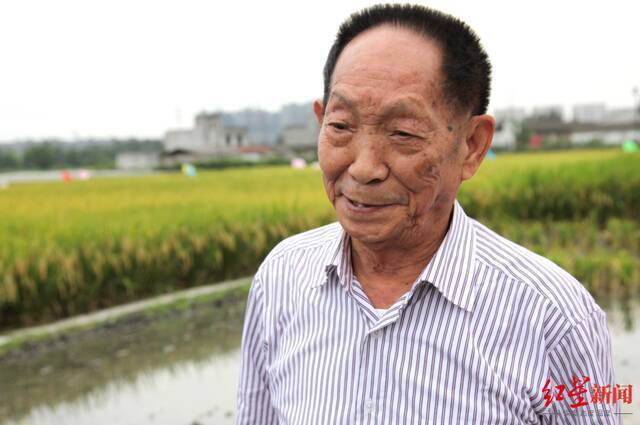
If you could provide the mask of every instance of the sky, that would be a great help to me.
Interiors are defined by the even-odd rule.
[[[190,126],[194,115],[200,111],[231,110],[254,107],[276,110],[284,103],[309,101],[322,95],[322,70],[327,53],[340,23],[351,13],[376,2],[339,0],[308,1],[84,0],[3,0],[0,4],[0,142],[29,138],[147,137],[160,138],[168,128]],[[478,33],[493,64],[491,110],[519,105],[529,110],[536,106],[562,105],[569,113],[573,104],[601,102],[610,107],[631,107],[634,103],[633,86],[640,86],[640,35],[637,28],[640,2],[635,0],[583,1],[506,1],[438,0],[421,3],[463,19]]]

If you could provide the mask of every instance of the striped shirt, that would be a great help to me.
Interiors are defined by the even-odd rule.
[[[237,403],[237,424],[619,424],[618,405],[610,403],[594,404],[590,394],[599,386],[614,385],[609,333],[604,312],[580,283],[552,262],[504,238],[467,216],[456,200],[449,229],[437,251],[406,294],[380,316],[351,272],[350,237],[337,222],[296,235],[279,242],[259,267],[250,289],[243,333],[241,371]]]

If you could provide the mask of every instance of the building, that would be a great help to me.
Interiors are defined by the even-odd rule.
[[[193,128],[167,130],[163,140],[163,152],[155,154],[132,152],[125,152],[118,155],[116,159],[116,166],[121,169],[149,169],[161,166],[173,166],[186,162],[199,162],[212,160],[222,156],[237,155],[242,156],[242,149],[251,145],[246,128],[240,126],[224,125],[220,113],[202,113],[196,115]]]
[[[605,116],[605,121],[609,123],[615,123],[619,124],[630,123],[632,122],[636,124],[640,123],[640,104],[636,109],[632,108],[622,108],[610,109],[606,111]]]
[[[558,105],[551,105],[549,106],[542,106],[534,107],[532,113],[526,118],[530,121],[547,122],[564,122],[564,110],[562,106]]]
[[[116,168],[120,169],[133,170],[151,169],[160,165],[160,158],[157,153],[149,152],[123,152],[117,154],[115,160]]]
[[[493,114],[493,115],[496,120],[496,122],[500,123],[509,121],[514,122],[520,122],[526,118],[526,113],[524,108],[518,107],[510,107],[508,108],[496,109]]]
[[[319,132],[319,126],[314,115],[310,113],[302,124],[292,125],[284,128],[281,139],[283,146],[294,151],[316,150]]]
[[[194,154],[227,154],[236,151],[238,147],[250,145],[246,128],[234,126],[227,126],[223,125],[221,115],[217,113],[201,113],[196,116],[195,120],[194,127],[190,129],[175,129],[167,131],[164,140],[164,152],[183,151]]]
[[[635,118],[633,109],[616,109],[610,110],[593,105],[585,108],[578,108],[577,115],[574,107],[574,120],[570,122],[559,121],[554,118],[548,120],[534,119],[526,119],[525,124],[533,134],[541,136],[544,141],[552,143],[557,142],[568,142],[575,145],[582,145],[590,143],[600,143],[606,145],[618,145],[627,140],[640,140],[640,120]]]
[[[503,121],[496,121],[496,129],[493,137],[492,144],[492,148],[501,149],[509,149],[513,150],[516,146],[516,125],[515,121],[511,120],[505,120]]]
[[[496,127],[492,142],[492,148],[499,149],[515,149],[516,145],[516,140],[517,126],[527,117],[524,108],[518,107],[510,107],[508,108],[497,109],[492,113],[496,121]]]
[[[524,129],[531,135],[530,142],[534,138],[546,145],[561,144],[584,145],[592,143],[608,145],[618,145],[623,143],[627,140],[640,140],[640,111],[629,108],[608,109],[604,103],[577,104],[573,108],[573,118],[570,122],[563,119],[563,109],[558,106],[537,107],[528,115],[520,108],[510,108],[495,111],[496,129],[492,144],[494,148],[510,149],[515,148],[518,129]]]
[[[573,121],[583,123],[597,123],[605,121],[606,111],[606,107],[604,103],[593,103],[589,104],[581,104],[573,106]]]
[[[640,122],[635,122],[629,121],[627,122],[613,122],[589,124],[585,124],[573,128],[569,138],[572,144],[581,145],[596,141],[606,145],[619,145],[628,140],[640,140]]]

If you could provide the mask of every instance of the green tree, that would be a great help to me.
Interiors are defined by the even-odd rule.
[[[20,164],[20,160],[17,155],[13,152],[0,150],[0,170],[13,170],[19,168]]]
[[[527,125],[524,121],[516,124],[515,128],[516,130],[515,136],[516,140],[516,150],[525,150],[528,146],[529,140],[533,133],[531,129]]]
[[[50,169],[55,167],[58,163],[63,154],[61,148],[52,142],[45,142],[43,143],[35,144],[27,149],[24,154],[23,161],[24,167],[30,169]]]

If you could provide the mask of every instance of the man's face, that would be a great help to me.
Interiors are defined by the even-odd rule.
[[[338,219],[347,232],[362,242],[389,245],[411,243],[427,235],[434,222],[448,220],[451,206],[462,179],[462,165],[461,141],[456,140],[459,130],[442,95],[441,50],[435,43],[407,29],[388,26],[380,26],[360,34],[345,47],[336,63],[324,117],[318,104],[314,105],[321,125],[318,152],[326,192],[336,211]]]

